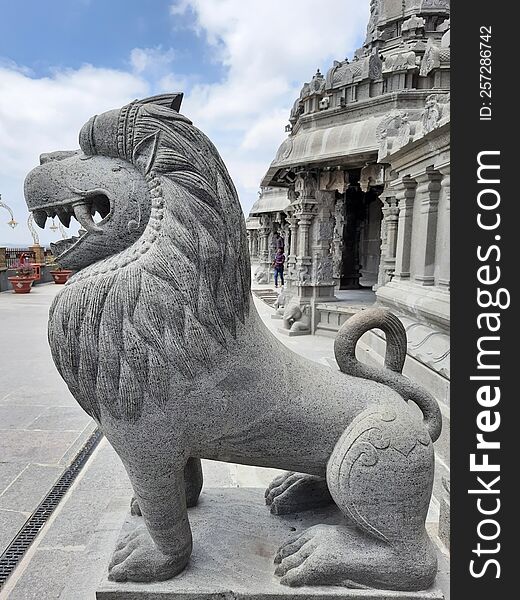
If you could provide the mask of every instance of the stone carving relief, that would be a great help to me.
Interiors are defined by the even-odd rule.
[[[418,139],[444,124],[450,120],[450,93],[427,95],[424,108],[421,112],[417,111],[394,111],[382,119],[376,129],[376,137],[379,145],[378,162],[383,162],[388,155],[397,151],[411,142]]]
[[[323,190],[332,191],[334,190],[340,193],[344,193],[349,186],[349,177],[348,172],[340,169],[331,169],[329,170],[322,170],[320,173],[319,189]]]
[[[403,36],[406,32],[409,35],[415,35],[424,34],[424,30],[426,22],[424,18],[414,15],[408,19],[403,22],[401,32],[402,30]]]
[[[301,114],[303,114],[304,110],[304,104],[301,99],[300,96],[294,103],[290,113],[289,122],[293,125],[295,124]]]
[[[109,578],[117,582],[138,581],[144,590],[147,582],[175,577],[184,570],[201,535],[192,537],[189,510],[197,504],[203,485],[201,458],[287,469],[282,481],[295,477],[303,484],[292,488],[272,485],[268,494],[271,504],[282,503],[286,513],[334,503],[345,517],[306,529],[296,542],[281,536],[279,552],[273,557],[280,585],[297,586],[375,587],[387,590],[427,590],[437,574],[436,553],[424,527],[433,483],[434,441],[439,438],[442,420],[436,400],[425,390],[401,374],[406,354],[406,335],[400,320],[383,308],[368,308],[348,318],[334,341],[338,371],[307,360],[276,341],[251,302],[250,271],[243,215],[234,185],[213,144],[179,112],[181,96],[173,94],[144,99],[95,116],[87,122],[80,133],[80,151],[60,160],[48,160],[29,173],[24,186],[30,212],[45,211],[51,197],[60,210],[67,206],[86,229],[83,236],[57,242],[52,249],[60,266],[77,270],[55,298],[49,316],[48,338],[55,364],[76,400],[95,420],[123,462],[135,493],[132,525],[138,528],[121,538],[109,566]],[[364,366],[355,357],[356,343],[366,331],[378,328],[386,334],[388,368]],[[297,307],[283,315],[289,328],[311,327],[307,310]],[[204,552],[190,565],[191,575],[205,569]],[[422,411],[422,420],[408,410],[407,401],[414,401]],[[283,393],[272,393],[273,381],[283,383]],[[106,213],[98,223],[91,218],[95,210]],[[314,495],[308,495],[309,474],[313,474]],[[222,511],[240,510],[240,506],[222,505]]]
[[[305,201],[305,199],[309,199],[314,200],[318,186],[317,172],[310,170],[306,170],[298,173],[295,183],[295,192],[298,200],[298,202]]]
[[[399,51],[386,57],[381,70],[385,73],[391,72],[404,71],[417,68],[417,63],[418,59],[415,52],[410,49],[408,45],[403,44]]]
[[[450,28],[450,18],[447,18],[435,29],[440,32],[445,32],[449,30]]]
[[[297,268],[297,276],[296,278],[298,285],[302,286],[311,284],[311,278],[309,272],[309,266],[305,264],[300,264]]]
[[[330,252],[324,256],[316,255],[315,262],[316,266],[315,275],[315,284],[318,285],[323,284],[327,284],[331,285],[334,283],[333,264],[332,256]]]
[[[370,5],[370,14],[364,45],[368,45],[377,39],[377,27],[379,19],[380,4],[380,0],[371,0]]]
[[[345,200],[343,195],[336,199],[334,210],[334,228],[332,249],[333,271],[333,275],[334,279],[341,279],[342,257],[345,217]]]
[[[384,181],[384,167],[380,164],[375,163],[373,164],[367,165],[361,169],[359,184],[362,191],[367,192],[369,188],[374,186],[383,185]]]
[[[311,326],[310,311],[308,306],[301,307],[295,303],[291,303],[286,307],[284,308],[283,317],[283,328],[293,333],[310,333]]]
[[[304,84],[300,93],[300,101],[312,95],[320,94],[325,91],[325,78],[318,68],[311,81]]]
[[[286,304],[288,300],[288,294],[285,286],[282,286],[273,305],[278,315],[283,315],[284,309]]]
[[[423,0],[421,7],[421,10],[432,9],[443,9],[450,10],[450,0]]]
[[[410,142],[412,137],[411,130],[411,125],[409,121],[409,115],[406,111],[401,115],[401,119],[398,130],[397,135],[395,139],[393,148],[396,150],[404,146]]]
[[[425,77],[434,69],[439,68],[442,66],[448,66],[450,62],[450,48],[437,45],[431,37],[428,41],[425,52],[421,61],[419,75]]]
[[[293,140],[291,136],[288,136],[282,143],[277,153],[275,158],[275,162],[280,162],[286,160],[290,155],[292,151],[293,147]]]
[[[417,121],[412,121],[408,112],[404,111],[394,111],[382,120],[376,129],[376,138],[379,144],[378,162],[382,162],[387,155],[396,151],[411,141],[415,134]],[[416,120],[419,115],[413,115]]]
[[[346,59],[343,61],[334,61],[326,76],[326,89],[331,89],[341,87],[367,79],[377,79],[381,78],[382,72],[382,61],[376,49],[371,52],[363,55],[356,55],[352,61]]]
[[[445,94],[432,94],[427,97],[424,110],[421,114],[422,134],[424,135],[442,125],[450,120],[450,93]]]
[[[269,275],[267,271],[264,266],[260,265],[256,268],[256,269],[254,273],[254,279],[257,284],[267,284],[269,281]]]

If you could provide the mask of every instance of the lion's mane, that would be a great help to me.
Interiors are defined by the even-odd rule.
[[[235,189],[224,164],[211,142],[187,119],[158,100],[147,99],[91,119],[82,130],[80,141],[84,153],[123,158],[131,163],[146,177],[152,206],[150,220],[142,237],[125,251],[90,266],[75,275],[56,298],[50,310],[49,339],[55,363],[72,393],[90,415],[101,421],[101,404],[115,417],[133,420],[138,418],[149,401],[164,409],[173,394],[188,386],[193,375],[209,366],[212,358],[233,343],[239,323],[244,323],[249,311],[250,268],[244,220]]]

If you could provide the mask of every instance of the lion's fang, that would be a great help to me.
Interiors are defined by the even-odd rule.
[[[92,218],[90,205],[84,202],[73,204],[74,215],[77,220],[84,228],[86,230],[91,233],[102,232],[103,230],[95,224]]]

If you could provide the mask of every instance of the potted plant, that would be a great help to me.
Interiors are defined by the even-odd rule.
[[[72,270],[64,269],[57,265],[54,269],[49,272],[53,278],[55,284],[65,284],[68,279],[73,272]]]
[[[35,277],[34,274],[34,270],[31,265],[27,261],[27,256],[22,253],[18,262],[15,275],[8,278],[12,286],[15,293],[30,293]]]

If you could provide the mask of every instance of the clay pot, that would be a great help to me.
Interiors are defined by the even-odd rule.
[[[68,279],[73,272],[72,270],[64,270],[49,271],[52,276],[55,284],[65,284]]]
[[[30,293],[32,285],[34,281],[34,277],[26,277],[13,276],[8,278],[12,286],[15,293],[21,294],[26,293]]]

